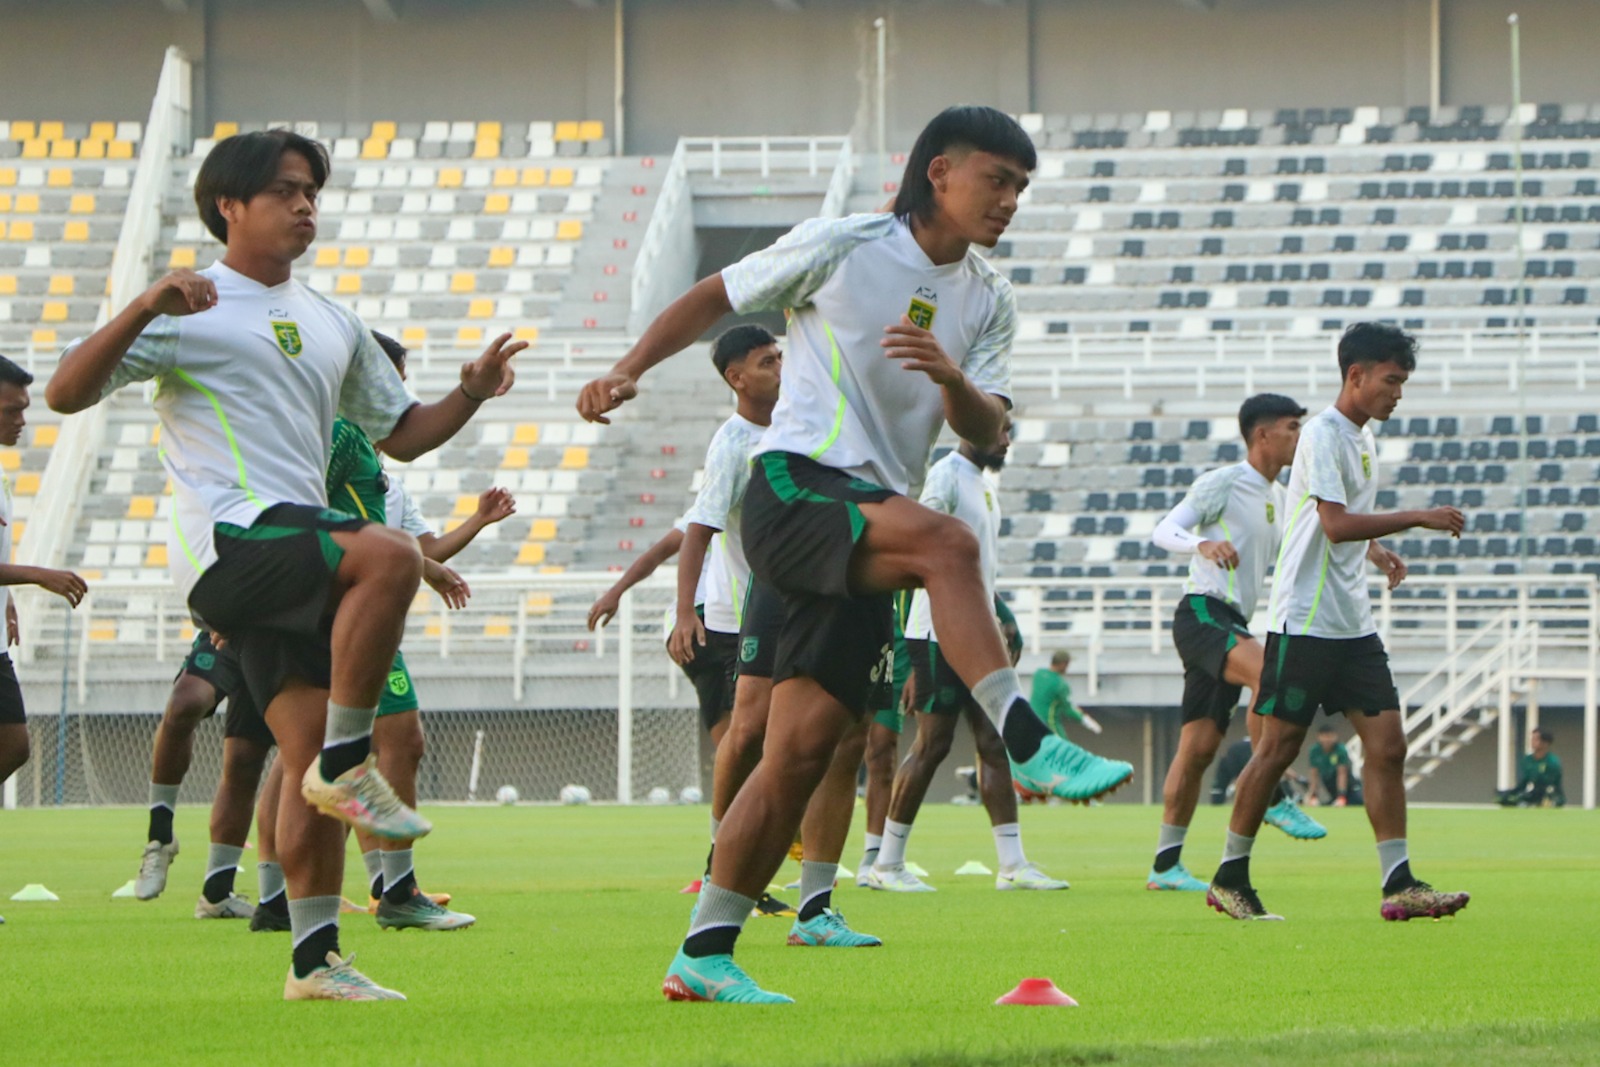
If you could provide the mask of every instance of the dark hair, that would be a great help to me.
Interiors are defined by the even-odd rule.
[[[742,360],[753,350],[777,343],[774,335],[764,327],[756,324],[743,324],[731,328],[718,336],[712,344],[711,357],[718,374],[725,378],[728,368],[734,363]]]
[[[1059,666],[1070,665],[1071,659],[1071,653],[1063,648],[1052,653],[1050,662],[1052,666]]]
[[[194,195],[199,214],[208,231],[220,241],[226,244],[228,226],[217,205],[218,199],[225,198],[247,202],[265,189],[276,177],[281,157],[287,151],[297,152],[308,161],[314,181],[319,189],[327,182],[330,166],[326,149],[319,143],[286,129],[274,129],[234,135],[219,141],[204,160],[194,184]]]
[[[408,351],[402,344],[393,338],[377,330],[370,330],[372,336],[383,350],[398,371],[403,373],[407,359]]]
[[[985,152],[1014,161],[1030,172],[1037,167],[1037,153],[1031,138],[1012,117],[994,108],[983,106],[957,105],[946,109],[932,119],[921,132],[909,156],[892,211],[895,215],[908,222],[912,216],[924,222],[932,218],[935,208],[934,191],[927,172],[934,159],[955,149],[966,148]]]
[[[1308,412],[1292,399],[1278,394],[1263,393],[1250,397],[1242,404],[1238,414],[1238,422],[1241,435],[1248,444],[1254,429],[1260,424],[1287,417],[1304,417]]]
[[[34,375],[3,355],[0,355],[0,383],[9,384],[25,388],[34,382]]]
[[[1555,737],[1554,733],[1548,729],[1542,728],[1535,729],[1534,733],[1542,739],[1547,744],[1553,744]]]
[[[1339,342],[1337,351],[1342,380],[1348,377],[1350,368],[1357,364],[1374,364],[1392,362],[1408,373],[1416,368],[1417,339],[1392,324],[1371,322],[1354,323],[1345,330]]]

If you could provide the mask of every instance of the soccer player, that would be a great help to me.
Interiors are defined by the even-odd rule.
[[[1330,724],[1324,724],[1317,730],[1316,743],[1308,754],[1310,773],[1308,803],[1317,805],[1325,792],[1332,806],[1343,807],[1352,803],[1361,805],[1360,781],[1354,777],[1352,761],[1344,744],[1338,740],[1337,730]]]
[[[1259,699],[1262,646],[1251,634],[1248,625],[1281,540],[1284,500],[1276,477],[1293,460],[1305,409],[1288,397],[1262,393],[1246,400],[1239,409],[1238,426],[1248,451],[1245,460],[1202,474],[1179,504],[1156,527],[1151,541],[1171,554],[1190,556],[1189,577],[1174,616],[1172,634],[1185,671],[1180,742],[1165,779],[1163,816],[1154,863],[1147,879],[1147,889],[1201,891],[1207,887],[1181,864],[1182,845],[1203,785],[1203,777],[1225,735],[1245,686]],[[1321,838],[1327,831],[1302,812],[1279,786],[1266,820],[1296,838]],[[1259,735],[1258,715],[1247,720],[1252,736]]]
[[[290,270],[316,237],[317,199],[330,167],[322,145],[282,129],[235,135],[216,144],[194,183],[196,203],[206,227],[227,247],[220,261],[201,272],[178,270],[166,275],[86,339],[69,344],[46,391],[51,407],[66,414],[83,410],[130,382],[156,379],[165,462],[174,484],[173,575],[199,622],[238,647],[245,685],[274,734],[293,787],[282,791],[277,826],[295,940],[285,999],[399,999],[339,957],[338,924],[345,822],[394,839],[420,836],[432,828],[397,797],[373,765],[370,740],[377,704],[423,570],[416,541],[386,527],[328,512],[324,482],[334,416],[340,410],[397,458],[411,459],[448,441],[484,403],[512,386],[509,358],[526,346],[503,335],[461,371],[460,386],[435,404],[418,404],[364,326],[351,312],[293,280]]]
[[[1382,918],[1392,920],[1455,914],[1468,903],[1468,893],[1443,893],[1414,878],[1409,865],[1403,771],[1406,749],[1397,692],[1372,612],[1365,567],[1368,560],[1385,573],[1391,589],[1405,579],[1406,567],[1379,539],[1417,526],[1460,535],[1465,519],[1454,507],[1375,514],[1378,451],[1369,422],[1391,418],[1416,362],[1416,339],[1390,324],[1356,323],[1344,332],[1337,347],[1342,384],[1336,403],[1303,424],[1290,475],[1286,526],[1272,590],[1257,713],[1264,718],[1258,743],[1238,781],[1224,854],[1207,896],[1208,903],[1235,919],[1278,919],[1263,907],[1250,879],[1250,850],[1279,780],[1297,756],[1317,709],[1345,714],[1361,740],[1366,757],[1366,809],[1376,840],[1382,878]]]
[[[587,629],[592,632],[606,625],[615,615],[619,608],[622,594],[652,575],[664,561],[672,558],[680,551],[685,531],[677,523],[670,530],[637,557],[616,582],[595,600],[587,614]],[[697,593],[697,603],[703,602]]]
[[[713,872],[685,945],[672,964],[663,990],[672,998],[771,1003],[790,999],[762,990],[733,963],[732,948],[755,900],[775,872],[848,724],[880,705],[892,654],[892,591],[926,586],[951,664],[1000,728],[1016,776],[1042,791],[1084,800],[1099,783],[1075,779],[1067,751],[1028,707],[985,595],[974,537],[959,521],[924,508],[903,494],[921,478],[940,425],[947,421],[960,437],[987,447],[997,437],[1009,399],[1009,353],[1017,319],[1010,284],[972,249],[993,246],[1005,232],[1037,159],[1031,140],[1013,119],[989,107],[955,107],[938,115],[917,138],[892,212],[807,221],[771,247],[698,283],[660,314],[611,373],[584,386],[577,407],[593,421],[637,395],[640,375],[692,342],[729,311],[791,310],[785,388],[760,449],[744,504],[745,548],[758,584],[771,584],[786,607],[775,666],[771,730],[762,759],[723,820]]]
[[[1033,676],[1030,702],[1051,730],[1061,737],[1065,738],[1067,721],[1077,722],[1095,734],[1101,733],[1103,728],[1091,715],[1076,707],[1072,699],[1070,683],[1065,678],[1071,662],[1071,653],[1066,650],[1058,650],[1052,654],[1048,667],[1037,668]]]
[[[63,598],[74,609],[88,590],[83,578],[70,571],[14,565],[11,561],[13,546],[13,494],[10,479],[0,472],[0,585],[5,587],[6,644],[0,648],[0,785],[26,764],[31,752],[23,698],[8,649],[20,642],[20,622],[10,587],[18,585],[35,585]],[[26,424],[26,411],[31,401],[27,387],[33,383],[33,375],[5,356],[0,356],[0,446],[15,447]]]
[[[856,886],[867,888],[871,871],[881,849],[898,765],[898,744],[908,709],[907,701],[913,695],[907,684],[910,680],[911,664],[904,629],[910,609],[912,591],[900,590],[894,594],[894,660],[892,689],[883,707],[876,711],[868,728],[864,758],[865,778],[865,833],[863,854],[857,870]]]
[[[934,889],[906,868],[905,851],[916,816],[939,765],[947,758],[959,720],[965,717],[971,729],[981,769],[978,783],[991,823],[999,864],[996,889],[1068,889],[1066,881],[1051,878],[1025,857],[1005,747],[991,723],[941,654],[925,590],[914,593],[906,634],[913,664],[917,732],[912,748],[896,776],[882,847],[866,879],[869,888],[902,892],[930,892]],[[1002,469],[1010,445],[1010,420],[1008,416],[995,443],[983,449],[966,440],[931,467],[919,500],[923,505],[961,520],[977,535],[982,570],[991,598],[998,564],[997,551],[1000,516],[995,487],[984,474]]]
[[[1533,730],[1530,739],[1530,751],[1524,754],[1519,761],[1519,781],[1513,789],[1499,793],[1497,800],[1503,806],[1543,806],[1564,807],[1566,800],[1562,784],[1562,761],[1550,750],[1554,740],[1554,732],[1541,728]]]

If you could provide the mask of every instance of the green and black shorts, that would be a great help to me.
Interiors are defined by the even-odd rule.
[[[1270,715],[1301,726],[1309,726],[1320,706],[1328,715],[1359,713],[1374,715],[1399,710],[1400,700],[1381,638],[1376,633],[1354,638],[1330,638],[1272,633],[1267,636],[1261,682],[1263,696],[1256,706],[1259,714]]]
[[[1227,655],[1242,641],[1252,639],[1246,621],[1229,603],[1201,594],[1187,594],[1180,601],[1173,620],[1173,639],[1184,668],[1184,689],[1182,701],[1182,720],[1184,724],[1209,719],[1225,734],[1243,688],[1225,681]]]
[[[221,648],[216,646],[210,632],[200,629],[176,676],[190,675],[208,683],[216,693],[215,702],[207,717],[212,716],[225,698],[229,703],[224,722],[225,737],[248,740],[269,749],[276,742],[245,688],[239,658],[231,643]]]

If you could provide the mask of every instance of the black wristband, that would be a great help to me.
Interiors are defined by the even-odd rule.
[[[486,402],[490,397],[481,398],[473,396],[466,388],[464,384],[457,386],[463,394],[468,400],[478,404]]]

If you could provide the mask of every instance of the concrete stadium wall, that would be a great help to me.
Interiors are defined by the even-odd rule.
[[[763,0],[625,0],[626,150],[667,152],[681,134],[790,134],[854,132],[865,146],[872,130],[873,17],[889,18],[889,124],[893,144],[906,146],[929,115],[955,101],[981,101],[1014,111],[1070,112],[1428,103],[1433,0],[1218,0],[1213,12],[1194,11],[1171,0],[1016,0],[996,6],[965,0],[809,0],[795,13]],[[608,1],[586,9],[567,0],[395,0],[398,22],[376,22],[358,0],[190,0],[187,14],[172,14],[157,2],[0,0],[0,108],[8,118],[143,119],[165,46],[176,43],[197,60],[195,123],[203,131],[216,119],[418,120],[474,117],[612,120],[614,8]],[[1523,6],[1524,94],[1529,101],[1582,101],[1600,97],[1588,50],[1600,34],[1600,5],[1590,0],[1439,0],[1443,103],[1497,103],[1510,97],[1505,14]]]

